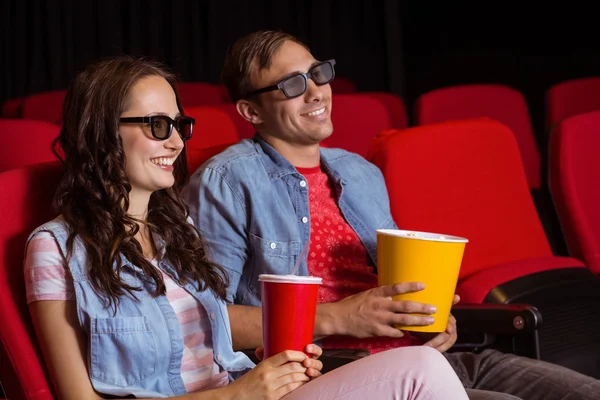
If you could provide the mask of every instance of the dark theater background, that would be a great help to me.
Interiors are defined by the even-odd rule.
[[[184,81],[218,82],[225,49],[239,36],[257,29],[278,28],[292,33],[308,43],[318,59],[336,58],[338,76],[351,79],[361,91],[389,91],[402,95],[409,107],[419,95],[429,90],[452,85],[470,83],[502,83],[516,88],[526,96],[538,135],[542,128],[544,92],[552,85],[567,79],[596,75],[600,66],[600,47],[594,12],[589,2],[509,2],[453,1],[438,2],[381,0],[367,1],[323,0],[191,0],[184,1],[136,0],[83,0],[4,0],[0,5],[1,38],[0,51],[0,101],[42,91],[64,89],[77,70],[89,62],[100,57],[123,53],[153,57],[173,67]]]

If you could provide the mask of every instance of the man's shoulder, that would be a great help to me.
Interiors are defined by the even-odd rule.
[[[343,149],[335,148],[321,148],[321,152],[326,162],[333,168],[338,169],[341,167],[353,168],[364,168],[370,170],[379,170],[376,166],[358,154]]]
[[[218,154],[209,159],[207,162],[202,165],[199,171],[206,169],[221,170],[240,164],[242,165],[247,162],[252,162],[252,159],[259,157],[259,154],[253,140],[251,139],[244,139],[227,148]]]

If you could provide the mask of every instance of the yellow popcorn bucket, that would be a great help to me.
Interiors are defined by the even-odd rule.
[[[432,325],[424,326],[395,326],[399,329],[422,332],[442,332],[446,329],[451,309],[465,246],[468,240],[464,238],[442,234],[401,230],[377,230],[378,278],[378,284],[382,286],[405,282],[421,282],[425,284],[425,289],[417,292],[397,295],[392,298],[396,300],[405,300],[419,302],[434,305],[438,309],[433,315],[435,321]]]

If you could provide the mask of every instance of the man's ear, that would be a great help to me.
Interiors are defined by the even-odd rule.
[[[254,125],[261,124],[263,121],[256,107],[255,103],[247,100],[241,99],[236,104],[236,108],[238,112],[244,119],[248,121]]]

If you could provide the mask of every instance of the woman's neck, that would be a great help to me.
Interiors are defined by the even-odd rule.
[[[129,206],[127,210],[127,214],[132,217],[142,221],[146,220],[148,212],[148,207],[151,194],[150,192],[143,191],[132,189],[129,194],[128,198],[129,202]]]
[[[148,215],[148,208],[151,192],[140,191],[132,189],[129,194],[129,206],[127,212],[129,216],[138,220],[138,232],[135,236],[135,238],[141,245],[144,257],[151,259],[155,258],[156,254],[156,251],[151,232],[148,228],[148,225],[145,223]]]

